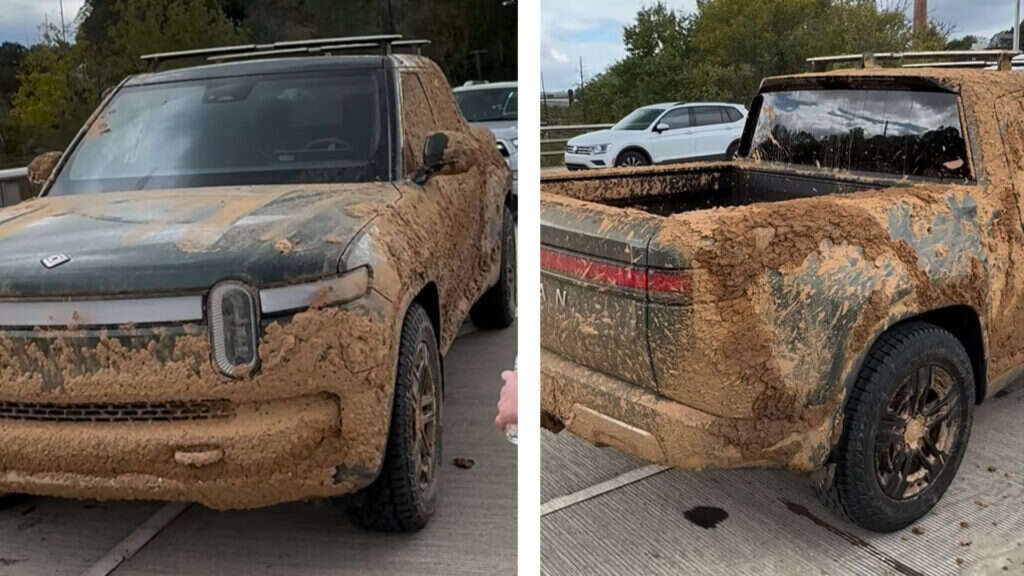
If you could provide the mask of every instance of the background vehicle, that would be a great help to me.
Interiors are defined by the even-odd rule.
[[[477,84],[469,83],[453,90],[455,99],[467,121],[471,124],[485,127],[492,131],[496,139],[499,151],[505,159],[513,175],[513,194],[516,194],[518,179],[517,163],[518,155],[518,111],[517,86],[516,82],[500,82]]]
[[[509,175],[488,132],[467,126],[437,65],[424,57],[392,54],[399,36],[289,42],[286,49],[244,46],[148,56],[152,64],[175,58],[238,58],[250,60],[146,74],[127,79],[108,97],[58,162],[39,198],[0,211],[0,435],[0,491],[89,498],[193,500],[214,508],[242,508],[357,492],[358,517],[370,528],[407,531],[423,527],[434,510],[442,450],[443,358],[468,314],[482,327],[507,327],[515,316],[515,249]],[[378,55],[286,57],[281,55],[374,41],[381,51]]]
[[[742,105],[723,103],[676,103],[657,104],[640,108],[629,114],[610,129],[588,133],[568,140],[565,156],[565,166],[570,170],[601,168],[616,166],[640,166],[685,161],[730,159],[738,149],[747,112]]]
[[[896,531],[927,513],[953,480],[968,442],[974,405],[1007,386],[1024,361],[1024,345],[1014,334],[1024,305],[1016,295],[1024,278],[1018,182],[1024,174],[1024,116],[1018,103],[1024,76],[1002,71],[868,69],[766,79],[753,105],[737,162],[572,175],[548,175],[542,181],[542,406],[551,421],[595,443],[611,445],[647,459],[685,468],[775,466],[814,473],[825,495],[859,525],[877,531]]]

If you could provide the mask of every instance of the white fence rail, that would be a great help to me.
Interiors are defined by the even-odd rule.
[[[587,132],[592,131],[611,128],[613,124],[589,124],[585,125],[565,125],[541,126],[541,154],[542,158],[552,157],[564,157],[565,145],[571,138]]]
[[[27,178],[28,172],[27,167],[21,167],[12,169],[0,170],[0,207],[10,206],[18,203],[28,198],[31,195],[29,183]]]

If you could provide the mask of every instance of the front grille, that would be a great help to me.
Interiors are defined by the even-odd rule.
[[[220,419],[234,416],[234,406],[230,401],[213,401],[111,404],[107,403],[61,404],[11,402],[0,402],[0,420],[42,421],[53,422],[163,422]]]

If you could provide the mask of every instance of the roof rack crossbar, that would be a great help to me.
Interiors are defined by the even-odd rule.
[[[941,51],[919,52],[895,52],[852,54],[807,58],[812,72],[823,72],[832,64],[857,63],[864,68],[873,68],[878,60],[893,60],[897,61],[912,60],[945,59],[940,63],[941,67],[972,66],[983,60],[988,66],[993,62],[997,62],[1000,70],[1010,70],[1012,66],[1012,59],[1022,53],[1020,51],[1000,50],[980,50],[976,51]],[[929,64],[921,64],[903,65],[909,67],[924,67]]]
[[[265,50],[232,54],[223,54],[208,56],[207,60],[213,62],[220,62],[298,55],[329,55],[336,52],[372,49],[380,47],[377,43],[367,42],[368,43],[339,44],[324,46],[299,47]],[[415,48],[418,54],[423,52],[421,48],[430,44],[430,40],[403,40],[390,43],[391,49]]]
[[[379,47],[389,54],[394,43],[401,40],[402,36],[398,34],[379,35],[276,42],[269,44],[251,44],[149,54],[141,56],[142,60],[148,62],[151,71],[155,71],[159,63],[171,60],[180,59],[247,54],[258,52],[268,52],[293,49],[298,51],[327,46],[337,46],[359,44],[368,44],[372,47]]]

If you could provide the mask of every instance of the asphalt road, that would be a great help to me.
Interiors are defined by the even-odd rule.
[[[90,502],[20,496],[0,498],[0,575],[22,576],[135,575],[301,575],[324,574],[369,575],[401,574],[476,575],[514,574],[516,563],[516,451],[492,425],[502,370],[514,365],[517,331],[515,327],[499,332],[474,332],[466,329],[446,358],[447,382],[443,476],[437,513],[426,529],[414,535],[387,535],[363,531],[350,520],[342,507],[321,501],[287,504],[254,511],[215,512],[197,505],[181,505],[152,502]],[[470,469],[458,469],[451,463],[454,457],[472,458],[476,464]]]
[[[596,448],[566,433],[542,433],[542,535],[541,548],[542,572],[547,575],[702,574],[857,575],[890,574],[901,576],[972,574],[1024,574],[1024,383],[1016,383],[1005,394],[978,407],[969,447],[956,480],[937,507],[917,525],[918,529],[883,536],[862,530],[822,507],[805,479],[782,471],[761,470],[684,472],[648,465],[611,448]],[[712,510],[695,510],[700,507],[724,510],[726,516]]]

